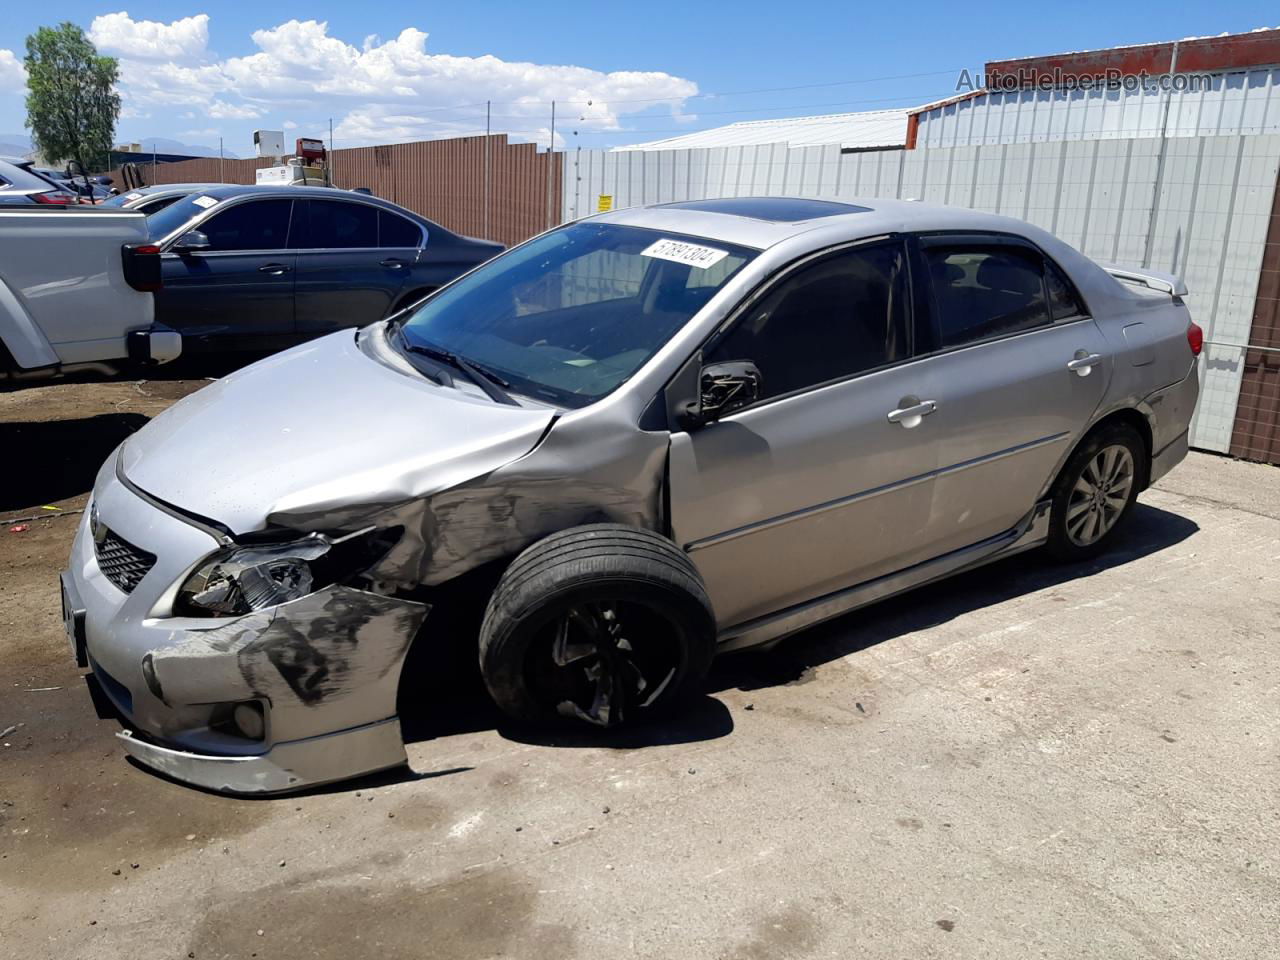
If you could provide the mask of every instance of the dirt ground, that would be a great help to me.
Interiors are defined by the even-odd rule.
[[[934,957],[1264,958],[1280,954],[1280,469],[1196,454],[1144,498],[1121,545],[1087,567],[1059,567],[1028,555],[936,585],[807,632],[769,655],[740,655],[719,661],[700,707],[676,722],[610,741],[531,738],[503,725],[480,696],[443,678],[422,678],[422,711],[410,726],[412,771],[269,801],[226,798],[171,783],[127,762],[70,656],[59,619],[57,577],[97,466],[117,442],[204,380],[63,383],[0,394],[0,869],[0,955],[29,958],[436,958],[644,956],[657,958]]]

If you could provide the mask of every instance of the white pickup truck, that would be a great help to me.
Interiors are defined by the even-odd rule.
[[[164,363],[179,356],[182,338],[176,331],[154,324],[154,292],[161,283],[159,248],[150,244],[144,214],[86,206],[36,208],[0,208],[0,380],[44,376],[79,368],[117,369],[126,364]]]

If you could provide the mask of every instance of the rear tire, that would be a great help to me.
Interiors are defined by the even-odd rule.
[[[688,558],[664,537],[651,531],[618,524],[598,524],[577,527],[552,535],[523,551],[506,571],[490,599],[480,633],[480,666],[487,687],[496,704],[511,717],[534,724],[572,718],[599,727],[614,727],[664,713],[698,691],[714,654],[715,621],[702,581]]]
[[[1145,487],[1150,467],[1144,441],[1134,428],[1124,423],[1114,423],[1097,429],[1085,439],[1064,466],[1053,488],[1048,553],[1061,562],[1075,562],[1089,559],[1106,549],[1130,515],[1139,491]]]

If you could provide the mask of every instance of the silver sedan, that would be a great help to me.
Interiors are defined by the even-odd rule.
[[[806,627],[932,580],[1035,547],[1062,562],[1089,558],[1116,540],[1141,490],[1185,457],[1201,340],[1176,277],[1098,265],[1046,232],[1014,220],[922,204],[753,198],[676,203],[604,214],[544,233],[467,274],[403,314],[359,330],[336,333],[258,363],[187,398],[128,439],[102,467],[63,582],[64,613],[73,647],[127,720],[124,745],[140,761],[180,779],[229,792],[285,791],[405,763],[396,700],[460,638],[473,646],[491,696],[521,721],[611,727],[670,710],[697,690],[714,653],[775,642]]]

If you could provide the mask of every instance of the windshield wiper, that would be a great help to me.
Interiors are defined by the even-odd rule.
[[[406,351],[424,356],[439,363],[444,363],[462,372],[494,401],[505,404],[519,406],[518,402],[503,388],[510,387],[510,383],[488,369],[450,351],[427,344],[410,341],[401,329],[401,343]]]

